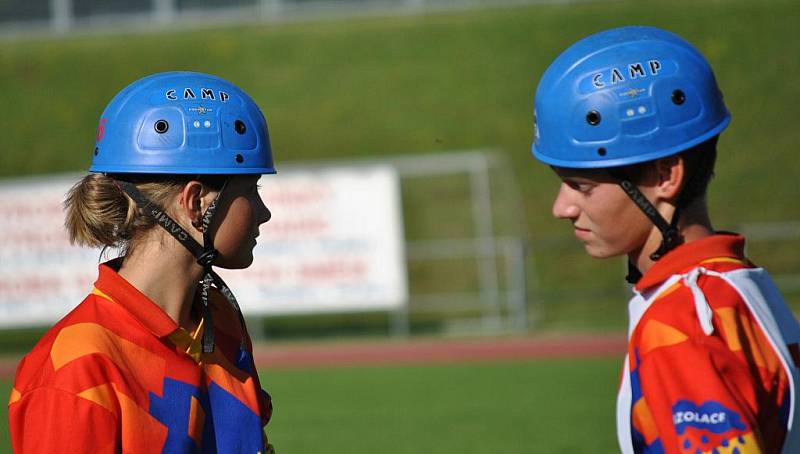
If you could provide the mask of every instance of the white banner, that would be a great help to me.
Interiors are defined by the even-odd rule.
[[[321,312],[382,311],[401,308],[407,301],[407,285],[398,176],[390,166],[370,166],[282,172],[262,178],[261,195],[272,213],[272,220],[261,227],[253,266],[244,270],[218,270],[236,295],[245,314],[291,314]],[[80,177],[71,175],[7,180],[0,181],[0,327],[21,326],[51,323],[64,315],[85,297],[96,278],[100,250],[70,246],[63,225],[64,216],[61,204],[68,189]]]
[[[244,313],[286,314],[295,313],[385,310],[402,307],[407,299],[407,285],[398,176],[389,166],[331,168],[323,171],[295,171],[262,177],[262,197],[272,213],[272,219],[262,226],[252,266],[244,270],[219,270],[220,274],[240,301]]]

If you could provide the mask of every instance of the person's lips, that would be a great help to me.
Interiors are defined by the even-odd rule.
[[[589,235],[591,232],[590,230],[586,229],[576,226],[574,226],[574,232],[575,236],[579,239],[586,239]]]

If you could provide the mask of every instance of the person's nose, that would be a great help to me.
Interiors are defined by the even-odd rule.
[[[272,215],[270,211],[265,204],[262,198],[259,195],[258,200],[258,225],[263,224],[269,221]]]
[[[562,182],[552,206],[552,213],[555,218],[560,219],[568,219],[573,220],[577,218],[580,212],[579,208],[575,203],[573,199],[573,194],[575,191],[566,184]]]

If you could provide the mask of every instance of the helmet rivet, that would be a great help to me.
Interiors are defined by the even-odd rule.
[[[241,154],[237,154],[235,158],[236,162],[240,164],[245,160]]]
[[[678,105],[682,105],[685,101],[685,94],[682,90],[678,89],[673,91],[672,96],[672,100],[674,104]]]
[[[598,149],[597,152],[599,156],[604,156],[608,153],[607,152],[606,148],[602,147]]]
[[[243,135],[246,131],[246,127],[244,122],[240,120],[236,120],[234,124],[234,128],[237,133],[241,135]]]
[[[162,119],[155,122],[154,127],[155,131],[160,134],[166,133],[169,128],[168,122],[167,121]]]
[[[100,148],[96,147],[94,149],[94,154],[95,156],[99,155],[99,149]]]
[[[599,124],[601,120],[601,116],[599,112],[593,110],[589,112],[588,112],[586,116],[586,120],[589,124],[594,126],[595,125]]]

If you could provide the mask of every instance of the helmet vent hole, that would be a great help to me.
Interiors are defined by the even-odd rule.
[[[682,90],[678,89],[677,89],[672,92],[672,96],[671,98],[673,103],[677,105],[682,105],[685,101],[685,94]]]
[[[94,149],[94,154],[95,156],[99,155],[99,149],[100,148],[96,147]]]
[[[597,151],[598,155],[601,156],[606,156],[607,152],[606,148],[602,147],[600,147]]]
[[[244,158],[241,154],[237,154],[235,158],[236,162],[240,164],[243,163],[244,159]]]
[[[241,135],[243,135],[246,131],[246,126],[244,122],[240,120],[236,120],[234,124],[234,128],[237,133]]]
[[[155,122],[154,127],[155,131],[160,134],[166,133],[169,129],[169,125],[167,121],[162,119]]]
[[[593,111],[588,112],[586,116],[586,120],[590,125],[594,126],[600,123],[601,119],[601,116],[599,112],[595,110],[591,110]]]

